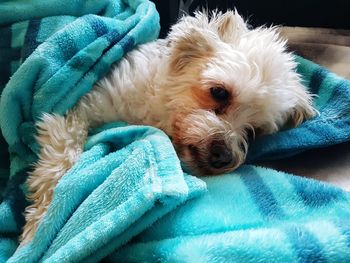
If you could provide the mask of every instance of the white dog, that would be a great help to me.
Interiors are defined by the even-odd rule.
[[[207,14],[198,13],[193,17],[184,17],[173,26],[167,38],[142,45],[128,54],[87,94],[64,116],[45,114],[38,125],[38,141],[41,146],[39,160],[29,178],[28,183],[32,205],[25,210],[26,223],[22,237],[22,244],[31,240],[40,221],[50,204],[55,186],[60,179],[73,165],[79,159],[89,127],[95,127],[105,123],[120,120],[133,124],[151,125],[160,128],[170,136],[181,160],[196,174],[217,174],[233,170],[244,162],[248,147],[247,136],[248,131],[257,131],[266,134],[275,132],[288,121],[292,121],[296,126],[316,113],[311,102],[311,97],[301,84],[292,55],[286,51],[285,41],[280,39],[275,28],[265,28],[249,29],[241,17],[232,10],[223,14],[214,12],[209,19]]]

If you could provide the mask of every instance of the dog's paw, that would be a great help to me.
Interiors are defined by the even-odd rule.
[[[306,104],[308,105],[298,105],[294,108],[289,117],[288,126],[295,127],[299,126],[301,124],[307,120],[311,119],[316,116],[318,115],[318,111],[310,104]]]

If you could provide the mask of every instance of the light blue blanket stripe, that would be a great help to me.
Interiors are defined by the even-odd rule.
[[[204,178],[208,188],[208,192],[165,216],[141,234],[130,244],[108,257],[111,262],[143,262],[147,261],[206,262],[345,262],[350,260],[350,252],[348,248],[349,230],[345,231],[341,227],[350,225],[350,195],[339,189],[316,181],[297,177],[268,169],[250,166],[243,166],[237,172],[220,177]],[[247,184],[244,176],[251,178],[255,182]],[[290,185],[285,189],[279,189],[281,185]],[[305,186],[305,192],[299,190],[301,185]],[[242,194],[242,186],[247,190],[246,194]],[[306,195],[312,202],[305,202]],[[341,224],[337,223],[340,218],[344,220]],[[259,195],[262,200],[256,200]],[[276,178],[280,183],[275,184]],[[329,194],[330,198],[323,198]],[[250,198],[254,199],[253,203]]]
[[[335,224],[336,226],[339,230],[341,234],[345,236],[347,246],[350,252],[350,222],[347,221],[349,220],[345,220],[339,219]]]
[[[132,244],[126,247],[118,253],[116,253],[108,257],[108,262],[184,262],[188,263],[205,262],[245,262],[249,263],[264,262],[297,262],[286,237],[282,232],[272,229],[262,229],[260,230],[234,231],[222,232],[199,236],[184,236],[172,239],[161,240],[148,243],[142,243]]]
[[[260,225],[263,220],[263,216],[260,212],[258,207],[251,196],[249,190],[245,187],[243,182],[239,176],[233,176],[223,175],[221,181],[214,177],[204,179],[208,187],[208,192],[199,199],[195,199],[187,202],[186,206],[179,207],[176,212],[172,212],[162,219],[158,221],[150,228],[143,232],[144,233],[136,238],[140,243],[152,240],[164,240],[177,237],[180,231],[182,236],[197,236],[227,231],[228,229],[232,230],[245,229]],[[242,200],[244,200],[244,210],[241,206]],[[232,195],[233,188],[237,194]],[[235,198],[236,195],[241,197],[239,199]],[[225,204],[223,207],[217,204]],[[225,181],[226,187],[222,186]]]
[[[298,262],[302,263],[309,262],[335,262],[344,263],[348,262],[350,256],[349,251],[344,244],[344,237],[337,235],[337,232],[332,228],[332,224],[316,221],[314,227],[320,226],[324,227],[327,232],[326,236],[328,242],[320,243],[310,231],[308,226],[291,226],[283,231],[277,228],[267,228],[232,231],[199,236],[183,236],[171,239],[157,240],[147,243],[139,243],[131,244],[118,252],[108,257],[109,262],[221,262]],[[324,234],[318,230],[317,235]]]
[[[155,221],[176,208],[176,206],[170,205],[168,202],[172,200],[163,199],[163,203],[156,204],[154,208],[147,212],[139,219],[135,222],[133,224],[128,230],[123,233],[123,241],[118,237],[114,238],[107,244],[99,249],[96,253],[97,255],[93,258],[89,257],[84,259],[84,262],[95,262],[95,258],[101,259],[112,253],[118,247],[125,244],[125,240],[130,240],[134,237],[139,233],[143,232],[146,228],[150,227]],[[185,181],[189,190],[188,196],[188,200],[195,198],[201,195],[205,191],[206,187],[205,183],[200,180],[186,174]],[[167,206],[163,205],[167,203]]]
[[[333,261],[332,257],[333,257],[335,253],[335,249],[339,251],[339,255],[337,255],[339,262],[346,262],[349,260],[350,250],[346,248],[346,240],[348,235],[341,234],[341,230],[337,227],[335,223],[327,221],[321,221],[311,222],[305,226],[309,231],[313,233],[320,243],[322,245],[324,253],[323,254],[325,262]],[[323,228],[326,231],[318,231]],[[349,222],[346,223],[349,225]]]

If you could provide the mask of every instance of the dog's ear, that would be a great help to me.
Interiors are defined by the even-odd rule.
[[[234,42],[237,38],[239,38],[241,34],[248,31],[248,28],[242,17],[236,12],[232,11],[228,11],[224,13],[223,14],[219,13],[215,15],[215,23],[217,30],[219,36],[221,40],[225,42],[230,43]]]
[[[192,68],[196,65],[204,65],[204,63],[212,54],[214,50],[208,39],[200,32],[196,30],[191,30],[186,34],[178,38],[171,40],[170,66],[173,73],[180,73],[186,68],[191,66]]]

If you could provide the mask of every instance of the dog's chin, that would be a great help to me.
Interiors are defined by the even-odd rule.
[[[246,155],[245,147],[244,149],[239,147],[232,148],[231,146],[225,151],[226,147],[220,149],[221,141],[209,140],[204,144],[199,143],[192,145],[174,144],[176,151],[181,162],[182,169],[187,173],[196,176],[212,176],[219,175],[231,172],[238,168],[245,160]],[[217,160],[213,162],[213,154],[220,155],[221,152],[225,152],[229,154],[224,155],[222,160],[219,156],[219,163],[216,162]],[[219,145],[219,149],[210,148],[213,144],[213,142],[216,142],[215,145]]]
[[[191,161],[191,164],[187,164],[183,162],[182,163],[182,167],[185,172],[195,176],[201,177],[204,176],[216,176],[225,174],[233,171],[239,167],[240,165],[241,164],[230,167],[228,167],[223,169],[219,169],[211,168],[207,165],[199,164],[201,165],[193,164]]]
[[[199,161],[198,158],[192,158],[187,156],[183,156],[183,157],[179,156],[181,163],[181,164],[183,171],[192,175],[200,177],[205,176],[216,176],[232,172],[233,171],[239,167],[243,162],[244,161],[237,163],[233,163],[223,168],[216,169],[216,168],[210,166],[208,162],[203,161]]]

